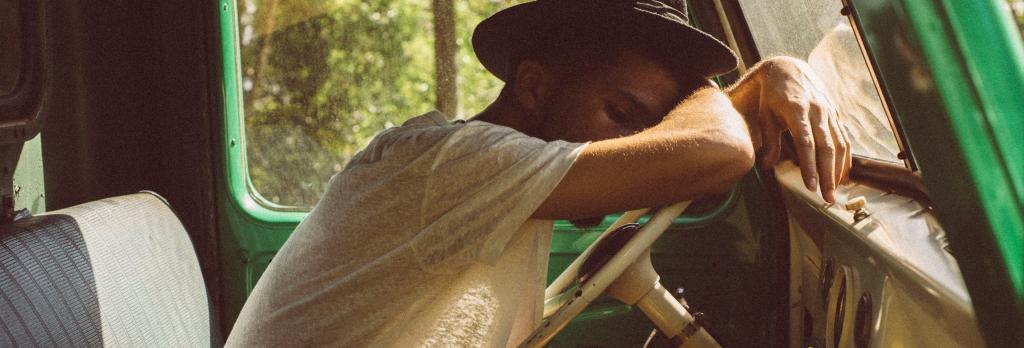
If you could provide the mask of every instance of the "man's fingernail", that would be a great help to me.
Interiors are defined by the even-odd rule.
[[[816,191],[817,187],[817,178],[813,177],[812,177],[806,182],[807,188],[811,191]]]

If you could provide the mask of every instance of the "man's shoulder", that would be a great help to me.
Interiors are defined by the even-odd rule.
[[[391,128],[378,135],[367,148],[378,146],[395,146],[399,145],[411,147],[432,146],[441,145],[446,142],[457,141],[485,138],[494,138],[506,140],[513,140],[530,137],[511,128],[481,121],[449,120],[441,113],[435,111],[426,114],[411,118],[400,126]]]
[[[387,129],[379,134],[367,145],[366,149],[399,147],[406,148],[418,148],[435,146],[445,138],[462,127],[462,124],[448,121],[443,114],[435,111],[411,118],[399,126]]]
[[[452,134],[459,133],[462,128],[477,122],[450,121],[440,112],[434,111],[429,113],[414,117],[406,121],[400,126],[388,128],[375,136],[370,142],[351,159],[350,165],[373,163],[385,160],[407,161],[415,157],[420,157],[442,147],[448,141],[452,138]]]
[[[432,111],[421,115],[413,117],[404,122],[399,128],[408,128],[437,127],[449,126],[453,124],[445,115],[438,111]]]

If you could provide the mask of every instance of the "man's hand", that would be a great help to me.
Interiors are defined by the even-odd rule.
[[[822,196],[827,202],[835,203],[835,187],[847,180],[851,166],[850,142],[840,123],[838,111],[829,99],[822,84],[806,62],[790,57],[778,57],[763,61],[757,65],[738,83],[726,91],[737,110],[746,118],[756,152],[762,153],[762,168],[773,166],[780,158],[782,133],[788,129],[792,136],[806,187],[814,192],[820,184]]]

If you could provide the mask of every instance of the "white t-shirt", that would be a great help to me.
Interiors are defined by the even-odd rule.
[[[283,246],[250,295],[228,339],[227,346],[460,347],[501,347],[518,345],[540,321],[552,222],[528,219],[566,173],[585,145],[560,141],[546,142],[509,128],[480,121],[449,123],[440,113],[432,112],[381,133],[332,179],[322,199]]]

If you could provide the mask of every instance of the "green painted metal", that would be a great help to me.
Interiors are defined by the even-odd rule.
[[[995,153],[1002,162],[1013,188],[1011,192],[1015,194],[1018,207],[1024,205],[1024,148],[1021,144],[1021,132],[1024,128],[1024,99],[1021,94],[1024,89],[1024,45],[1019,30],[1004,1],[964,1],[942,0],[948,10],[951,27],[956,37],[959,48],[965,57],[964,64],[976,91],[994,147]],[[1017,250],[1003,249],[1007,253],[1012,253],[1023,261],[1021,246],[1018,242]],[[1020,293],[1021,280],[1015,279]]]
[[[1024,53],[1019,30],[1001,1],[959,1],[943,0],[958,47],[964,58],[963,64],[975,96],[969,101],[976,103],[977,117],[957,117],[953,119],[962,147],[972,152],[967,155],[974,176],[982,195],[982,202],[994,227],[993,232],[999,244],[1018,298],[1024,297],[1024,178],[1024,147],[1022,143],[1024,127],[1024,99],[1021,94],[1024,89]]]
[[[41,146],[41,136],[37,135],[35,138],[25,143],[16,168],[14,174],[14,188],[15,192],[14,201],[16,210],[27,209],[34,214],[38,214],[46,211],[45,204],[44,176]]]
[[[219,198],[218,204],[223,272],[224,306],[224,329],[230,329],[247,296],[272,256],[287,239],[305,213],[272,210],[256,199],[248,179],[244,142],[244,124],[239,85],[240,77],[240,59],[237,47],[238,37],[235,1],[230,0],[220,0],[215,3],[220,21],[222,68],[221,90],[224,110],[222,141],[223,147],[222,163],[218,182]]]
[[[1008,15],[1001,12],[999,0],[950,1],[942,0],[849,0],[873,62],[910,145],[934,204],[934,208],[948,234],[953,254],[957,257],[988,345],[994,347],[1024,346],[1022,300],[1024,272],[1024,219],[1020,192],[1021,154],[1019,134],[1024,106],[1018,96],[1022,87],[1020,37],[1008,23]]]
[[[906,1],[912,24],[916,27],[925,54],[935,72],[935,82],[949,112],[954,138],[959,144],[979,197],[979,201],[990,221],[992,231],[999,242],[1017,296],[1024,294],[1024,272],[1021,267],[1024,224],[1021,217],[1020,200],[1014,197],[1007,165],[1000,154],[1000,145],[993,136],[993,129],[1000,126],[999,105],[986,104],[982,95],[992,95],[986,81],[974,80],[964,65],[971,61],[976,61],[986,54],[1001,58],[1000,65],[994,65],[990,69],[1009,67],[1004,73],[1013,74],[1020,63],[1018,56],[1009,56],[999,51],[969,53],[962,48],[973,46],[962,41],[959,48],[952,33],[936,30],[939,26],[948,27],[951,19],[960,18],[953,12],[947,12],[948,17],[943,16],[941,5],[921,0]],[[977,40],[982,41],[997,40],[999,36],[963,38],[963,41]],[[991,27],[992,20],[1004,17],[991,12],[984,24]],[[1024,108],[1018,107],[1013,117],[1017,117]],[[964,25],[963,21],[953,21]],[[1017,88],[1011,91],[1021,91]]]

